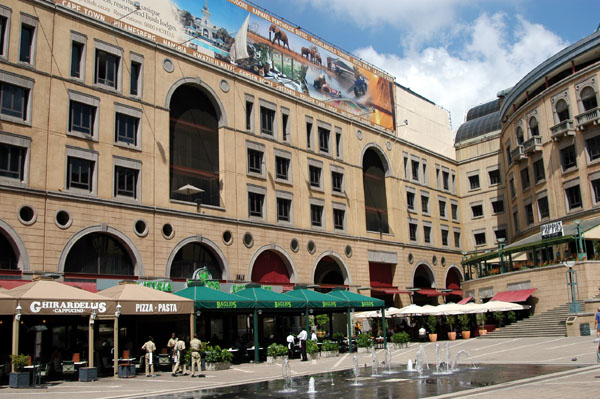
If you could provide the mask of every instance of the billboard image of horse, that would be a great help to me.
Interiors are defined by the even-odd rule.
[[[277,89],[333,111],[359,117],[373,124],[394,131],[393,77],[365,62],[269,14],[263,10],[240,0],[146,0],[139,2],[129,0],[54,0],[57,4],[151,41],[261,82],[268,81]]]

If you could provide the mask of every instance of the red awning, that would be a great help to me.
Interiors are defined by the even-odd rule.
[[[417,293],[428,296],[433,297],[442,296],[446,296],[450,294],[446,293],[443,293],[436,290],[432,288],[425,288],[418,290]]]
[[[508,291],[500,292],[494,295],[490,301],[499,300],[497,301],[512,302],[523,302],[527,300],[533,293],[537,289],[535,288],[531,289]]]
[[[457,303],[459,304],[465,304],[472,300],[474,298],[471,296],[464,298]]]
[[[397,288],[398,287],[390,286],[385,286],[387,287],[381,286],[372,286],[371,289],[373,293],[381,293],[390,295],[397,294],[410,294],[410,291],[402,291]]]
[[[462,290],[454,290],[450,292],[447,293],[450,295],[461,296],[462,298],[463,292],[462,294]]]

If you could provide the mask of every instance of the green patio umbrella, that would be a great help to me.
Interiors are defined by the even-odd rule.
[[[231,294],[207,287],[200,283],[194,283],[196,284],[191,284],[186,288],[176,292],[174,294],[194,300],[195,309],[231,310],[240,309],[254,309],[254,301],[248,299],[234,294]]]
[[[332,296],[304,288],[300,287],[295,287],[295,289],[284,294],[284,295],[305,301],[306,310],[306,314],[308,317],[308,312],[309,308],[320,309],[336,309],[340,310],[349,308],[346,300],[338,297],[332,297]],[[306,316],[306,330],[309,330],[309,322]]]

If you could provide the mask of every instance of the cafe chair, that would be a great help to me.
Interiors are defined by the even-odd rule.
[[[63,377],[72,377],[76,375],[76,371],[75,362],[73,361],[63,361],[62,364],[62,371]]]

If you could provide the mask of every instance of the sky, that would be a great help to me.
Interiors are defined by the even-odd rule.
[[[452,130],[457,130],[470,108],[494,99],[499,91],[512,87],[531,70],[558,51],[594,32],[600,24],[600,1],[594,0],[347,0],[250,0],[255,4],[307,31],[395,76],[396,82],[414,91],[450,111]]]

